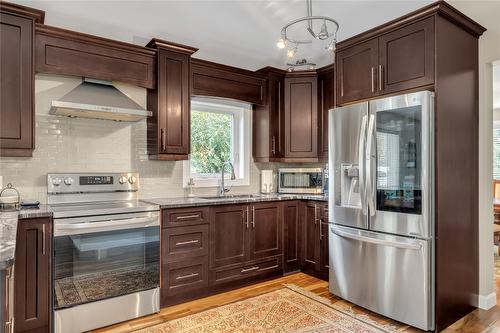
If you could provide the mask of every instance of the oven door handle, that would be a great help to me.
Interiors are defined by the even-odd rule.
[[[94,222],[60,223],[56,223],[54,227],[55,229],[55,236],[66,235],[71,235],[87,233],[98,232],[145,227],[159,226],[159,220],[157,216],[151,217],[141,217],[124,219],[120,220],[118,219],[114,220],[112,219],[104,221]]]

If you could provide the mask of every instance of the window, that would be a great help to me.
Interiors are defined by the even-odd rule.
[[[207,187],[218,186],[220,181],[221,167],[225,162],[230,161],[234,166],[236,180],[230,180],[230,167],[226,164],[225,171],[226,185],[249,185],[250,133],[250,126],[251,104],[225,100],[195,97],[191,102],[191,152],[189,160],[184,162],[183,173],[184,187],[192,177],[196,187]]]

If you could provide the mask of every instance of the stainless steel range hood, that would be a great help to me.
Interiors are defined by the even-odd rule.
[[[84,78],[83,82],[64,96],[58,100],[52,101],[52,106],[49,113],[62,116],[111,120],[120,121],[138,121],[152,115],[152,112],[144,109],[115,87],[109,82]]]

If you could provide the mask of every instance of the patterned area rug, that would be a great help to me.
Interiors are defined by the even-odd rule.
[[[64,278],[55,280],[55,308],[57,309],[90,302],[101,299],[104,295],[111,297],[120,296],[128,293],[152,288],[159,284],[159,265],[149,265],[145,268],[141,266],[119,269],[73,277]]]
[[[206,333],[211,332],[293,332],[368,333],[390,332],[390,331],[336,310],[327,304],[327,300],[294,286],[287,286],[284,288],[261,295],[201,312],[137,331],[141,333],[158,333],[177,332],[181,333],[194,332]]]

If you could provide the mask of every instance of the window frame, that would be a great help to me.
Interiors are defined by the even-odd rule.
[[[250,154],[252,143],[251,139],[252,105],[248,103],[222,99],[202,97],[191,97],[191,110],[194,111],[230,114],[233,116],[231,152],[236,177],[235,181],[230,179],[230,174],[226,171],[225,178],[225,184],[228,186],[246,186],[250,185]],[[196,177],[191,174],[191,153],[187,160],[183,161],[183,187],[185,188],[192,177],[195,183],[194,187],[217,187],[220,183],[220,173],[213,174],[213,177]]]

